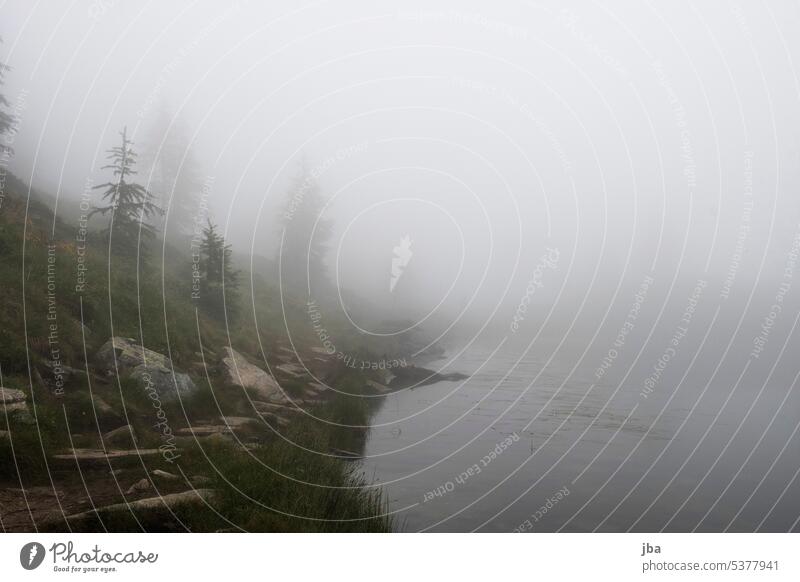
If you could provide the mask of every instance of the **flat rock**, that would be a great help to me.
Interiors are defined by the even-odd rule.
[[[188,427],[177,429],[174,433],[179,436],[196,436],[194,437],[208,436],[214,434],[222,434],[231,432],[231,428],[225,424],[219,425],[203,424],[205,425],[195,425]]]
[[[92,397],[92,401],[97,412],[103,415],[116,415],[116,413],[112,407],[104,400],[100,396],[94,395]]]
[[[214,494],[214,490],[208,489],[194,489],[188,491],[142,499],[126,503],[121,503],[103,507],[93,510],[72,515],[67,517],[67,521],[79,521],[85,519],[94,517],[97,513],[104,513],[120,511],[160,509],[165,507],[170,509],[183,504],[204,504],[213,498]]]
[[[259,424],[259,420],[255,418],[250,417],[230,416],[221,416],[220,421],[225,425],[231,429],[235,430],[251,424]]]
[[[305,374],[306,370],[300,365],[292,363],[287,363],[276,366],[276,369],[289,375],[294,377],[298,377]]]
[[[93,461],[101,461],[109,459],[115,459],[128,457],[149,456],[157,455],[162,452],[158,449],[144,449],[122,450],[109,449],[105,451],[96,449],[70,449],[64,453],[53,455],[53,459],[64,460]]]
[[[152,471],[152,475],[164,480],[171,481],[176,481],[180,479],[180,476],[158,469]]]
[[[229,347],[223,349],[225,355],[222,360],[227,383],[231,385],[254,390],[263,400],[280,401],[284,400],[284,396],[278,384],[272,376],[262,369],[248,362],[245,357]]]
[[[277,414],[288,413],[300,413],[301,410],[292,405],[260,401],[251,401],[255,409],[260,412],[268,412]]]
[[[382,384],[373,380],[367,380],[367,385],[374,390],[379,393],[388,393],[392,391],[389,387],[384,384]]]

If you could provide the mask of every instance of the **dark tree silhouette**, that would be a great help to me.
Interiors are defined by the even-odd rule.
[[[304,162],[288,190],[288,199],[282,222],[284,227],[283,241],[279,259],[281,267],[281,275],[284,287],[290,292],[307,295],[310,288],[313,295],[323,294],[328,284],[327,271],[324,262],[332,227],[330,220],[322,218],[324,203],[317,181],[308,171]]]
[[[132,148],[132,143],[127,139],[126,128],[121,133],[122,140],[121,145],[108,150],[110,163],[101,169],[113,169],[113,181],[95,186],[95,189],[106,188],[101,198],[107,205],[95,207],[89,215],[112,213],[108,228],[104,232],[118,244],[118,250],[124,253],[131,253],[138,249],[140,238],[151,238],[155,233],[154,227],[149,224],[148,220],[163,211],[155,204],[152,194],[141,185],[130,180],[135,173],[136,155]]]
[[[200,246],[200,281],[201,289],[199,302],[203,310],[210,315],[220,320],[225,318],[226,312],[229,319],[234,318],[238,315],[239,295],[239,273],[233,269],[231,245],[226,244],[224,237],[218,233],[217,227],[209,219],[203,231],[203,236]]]

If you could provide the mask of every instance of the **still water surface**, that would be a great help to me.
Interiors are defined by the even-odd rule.
[[[389,394],[373,420],[362,465],[367,478],[382,485],[403,531],[628,531],[755,531],[786,531],[799,526],[795,521],[800,513],[800,487],[797,481],[798,451],[796,436],[798,402],[787,383],[767,384],[756,402],[755,388],[739,387],[735,398],[727,398],[734,383],[719,374],[700,399],[704,385],[686,381],[678,387],[664,384],[658,393],[644,399],[638,385],[598,382],[592,370],[581,370],[527,357],[471,348],[447,364],[445,360],[427,365],[472,374],[467,381],[438,383]]]

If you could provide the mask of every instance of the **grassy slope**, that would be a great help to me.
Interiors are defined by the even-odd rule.
[[[218,396],[221,380],[212,369],[211,383],[191,368],[200,350],[217,350],[230,342],[239,350],[259,360],[261,346],[268,352],[284,339],[283,316],[298,323],[293,340],[312,343],[303,301],[290,302],[285,313],[272,287],[262,278],[254,277],[255,302],[250,299],[249,273],[243,276],[242,318],[227,325],[201,315],[198,320],[189,297],[191,281],[189,254],[168,247],[162,264],[160,246],[137,268],[135,261],[108,256],[108,250],[97,237],[91,238],[86,257],[87,283],[81,293],[76,290],[78,244],[76,226],[55,222],[47,205],[27,197],[27,188],[9,175],[0,216],[0,280],[5,294],[0,306],[0,362],[5,387],[22,389],[32,398],[36,425],[8,425],[0,415],[0,429],[12,430],[14,454],[7,439],[0,439],[0,479],[8,486],[53,485],[74,478],[74,469],[59,473],[46,461],[52,453],[69,445],[96,447],[99,433],[110,428],[94,414],[90,389],[119,413],[118,424],[130,421],[140,435],[140,447],[159,444],[152,432],[150,403],[133,382],[97,376],[91,366],[93,354],[112,335],[138,338],[150,349],[170,355],[177,369],[189,370],[201,391],[189,401],[165,406],[166,414],[181,426],[214,414],[241,414],[245,407],[240,398]],[[275,437],[251,453],[223,444],[186,449],[176,465],[154,462],[145,468],[208,475],[219,492],[214,510],[187,509],[179,514],[179,529],[207,531],[235,525],[251,531],[388,531],[391,520],[376,516],[385,510],[379,491],[364,487],[363,477],[352,472],[351,464],[310,452]],[[293,438],[312,450],[325,451],[331,447],[354,448],[363,433],[298,418],[288,429]],[[59,398],[43,382],[49,372],[44,363],[53,356],[48,337],[53,323],[57,324],[57,346],[63,363],[83,371],[90,364],[89,374],[74,374]],[[318,413],[336,422],[367,425],[370,412],[360,399],[338,396]],[[134,520],[128,513],[89,527],[123,530],[175,528],[176,517],[153,514]],[[350,371],[340,377],[342,391],[357,393],[364,388],[363,377]],[[89,471],[90,478],[99,479],[98,488],[107,484],[107,470],[97,475]],[[54,297],[56,320],[48,319]],[[54,284],[54,296],[48,299],[48,283]],[[48,260],[56,259],[48,280]],[[257,329],[252,305],[257,305]],[[257,501],[249,504],[242,495]]]

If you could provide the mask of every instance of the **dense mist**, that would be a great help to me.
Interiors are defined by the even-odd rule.
[[[138,5],[110,0],[96,0],[76,6],[6,2],[0,27],[8,101],[19,118],[9,168],[36,189],[55,195],[59,216],[76,217],[83,192],[104,180],[105,151],[114,145],[123,126],[144,161],[138,176],[175,216],[174,183],[161,181],[153,161],[169,156],[179,173],[192,171],[194,188],[209,210],[193,209],[198,218],[213,217],[239,258],[277,257],[290,209],[304,203],[291,186],[309,176],[319,194],[314,214],[326,228],[312,231],[326,249],[318,266],[283,265],[301,271],[321,268],[332,286],[311,295],[338,293],[343,314],[366,302],[395,320],[423,321],[435,335],[460,330],[470,338],[486,324],[511,340],[532,339],[546,320],[545,334],[560,340],[572,329],[585,338],[603,325],[612,306],[618,315],[608,331],[612,336],[645,276],[655,279],[650,301],[680,310],[698,279],[706,280],[725,317],[744,312],[758,320],[779,283],[798,228],[798,83],[791,66],[798,57],[795,10],[788,1],[761,8],[626,3],[623,11],[580,2],[560,7],[510,3],[487,10],[479,3],[372,3],[204,2]]]

